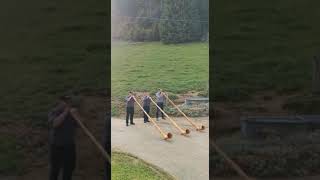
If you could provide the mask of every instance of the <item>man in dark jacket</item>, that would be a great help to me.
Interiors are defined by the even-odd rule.
[[[160,110],[163,110],[165,101],[165,97],[164,94],[160,88],[156,94],[157,105],[162,109]],[[161,109],[157,108],[156,117],[158,121],[159,119],[158,120],[159,116],[159,113],[161,113],[162,119],[165,119],[164,114],[159,110]]]
[[[63,171],[63,180],[72,180],[72,174],[75,168],[76,157],[75,135],[76,131],[77,123],[71,114],[71,112],[76,112],[77,110],[72,104],[72,98],[66,95],[61,97],[60,97],[59,101],[56,107],[48,114],[49,132],[49,141],[50,147],[49,151],[50,169],[49,180],[58,180],[59,174],[62,169]]]
[[[133,97],[133,93],[130,91],[127,97],[125,98],[126,102],[126,126],[130,125],[129,124],[128,120],[129,120],[130,117],[130,123],[131,125],[135,125],[134,121],[133,123],[134,107],[134,103],[135,101]]]
[[[150,110],[150,105],[151,101],[150,98],[149,93],[145,93],[144,97],[142,98],[143,102],[143,108],[145,111],[146,112],[149,114]],[[144,118],[144,123],[150,122],[147,115],[143,112]]]

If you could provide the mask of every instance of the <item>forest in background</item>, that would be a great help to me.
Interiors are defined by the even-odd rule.
[[[139,42],[150,41],[160,41],[167,44],[201,41],[205,41],[209,40],[208,23],[209,10],[208,12],[209,0],[174,0],[176,1],[168,0],[112,0],[112,36],[113,40],[119,40]]]

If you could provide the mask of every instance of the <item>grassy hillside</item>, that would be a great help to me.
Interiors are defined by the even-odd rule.
[[[24,142],[16,138],[15,134],[19,134],[21,132],[11,132],[6,129],[16,123],[22,127],[35,128],[39,127],[46,132],[47,113],[55,102],[56,98],[63,93],[70,90],[87,90],[96,92],[105,89],[107,81],[106,66],[106,35],[107,27],[105,26],[106,18],[106,9],[107,3],[96,0],[90,1],[59,1],[39,0],[23,1],[14,0],[2,2],[0,9],[0,21],[2,25],[0,32],[1,45],[0,52],[0,81],[2,85],[0,89],[1,98],[0,105],[0,133],[9,137],[0,139],[0,174],[14,171],[20,169],[21,161],[25,160],[16,155],[24,148]],[[8,136],[6,132],[10,132]]]
[[[319,55],[319,50],[320,40],[319,36],[320,26],[318,22],[320,15],[318,8],[320,4],[317,0],[308,1],[308,2],[296,0],[291,1],[285,0],[256,1],[252,0],[236,1],[231,0],[223,1],[214,1],[214,15],[213,36],[214,46],[210,47],[214,54],[213,59],[214,74],[212,76],[215,87],[213,91],[216,100],[220,101],[231,100],[241,100],[249,98],[251,95],[259,91],[274,91],[282,93],[309,91],[311,86],[311,60],[314,55]]]
[[[208,74],[209,70],[209,54],[208,43],[196,43],[172,45],[166,45],[157,42],[137,43],[115,42],[112,46],[112,57],[111,70],[112,78],[111,82],[112,86],[112,100],[116,103],[121,103],[129,90],[137,91],[141,92],[146,91],[153,93],[159,88],[160,88],[173,93],[182,93],[190,91],[201,91],[207,89],[209,78]]]
[[[33,119],[43,115],[48,109],[58,95],[71,89],[100,89],[106,87],[106,69],[101,67],[106,65],[106,51],[105,34],[106,28],[103,23],[106,17],[105,8],[98,3],[78,2],[75,9],[73,2],[57,2],[33,0],[28,2],[8,1],[1,6],[1,11],[0,20],[7,25],[0,30],[0,37],[2,45],[0,51],[0,80],[3,86],[0,90],[2,96],[0,104],[0,115],[1,119]]]

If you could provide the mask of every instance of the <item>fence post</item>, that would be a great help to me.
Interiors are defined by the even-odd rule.
[[[313,65],[313,70],[312,87],[312,93],[315,94],[320,94],[320,59],[318,57],[314,56]]]

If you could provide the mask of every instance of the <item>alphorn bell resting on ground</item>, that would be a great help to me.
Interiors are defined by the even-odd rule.
[[[169,98],[167,94],[164,94],[167,100],[181,113],[191,125],[195,127],[197,131],[204,130],[205,128],[205,126],[201,125],[199,126],[197,125],[187,116],[186,115],[177,105],[176,106],[174,102],[173,104],[173,101]]]
[[[129,126],[129,120],[130,118],[130,123],[131,125],[135,125],[134,121],[133,123],[134,108],[135,98],[134,100],[132,91],[129,91],[128,96],[127,95],[125,99],[126,101],[126,126]]]
[[[71,180],[73,172],[75,168],[76,160],[76,154],[75,137],[76,129],[78,125],[76,121],[72,115],[71,116],[72,112],[76,112],[78,105],[74,96],[66,94],[60,97],[58,102],[55,108],[48,114],[49,134],[49,166],[50,164],[49,180],[58,180],[59,175],[61,170],[63,173],[63,180]]]
[[[159,109],[171,122],[180,132],[182,135],[185,135],[190,133],[191,132],[187,129],[184,130],[180,127],[178,125],[172,118],[161,109]],[[157,108],[161,108],[156,104],[157,103],[153,101],[152,98],[150,98],[151,102],[155,104],[157,107]]]

